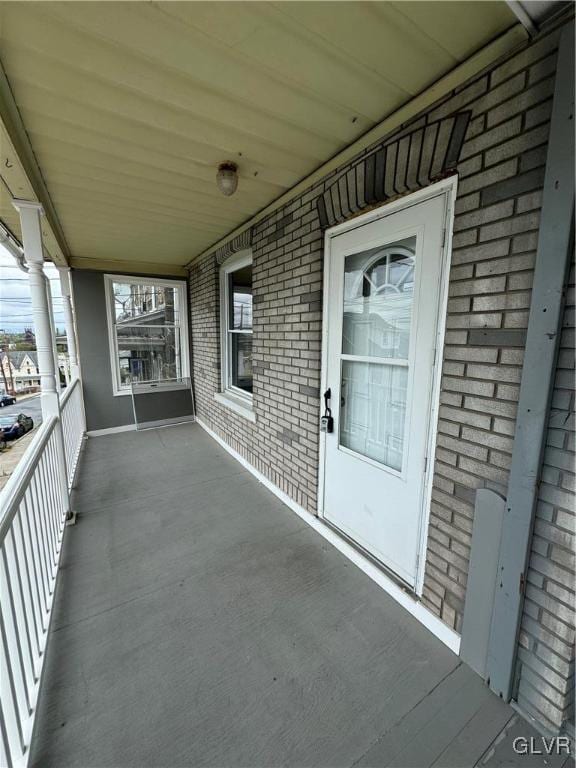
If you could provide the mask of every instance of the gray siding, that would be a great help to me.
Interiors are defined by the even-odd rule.
[[[100,272],[81,270],[72,270],[72,276],[79,348],[80,348],[87,427],[88,431],[129,425],[134,423],[132,400],[130,396],[114,396],[113,391],[108,338],[104,274]],[[185,390],[139,396],[138,415],[140,421],[154,421],[182,417],[190,414],[190,393]]]

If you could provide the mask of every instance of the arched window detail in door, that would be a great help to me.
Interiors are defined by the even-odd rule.
[[[347,257],[345,273],[343,333],[343,353],[357,355],[404,359],[408,357],[415,269],[416,264],[415,253],[416,242],[414,237],[403,241]]]
[[[414,280],[415,257],[412,250],[404,247],[394,246],[381,249],[366,266],[362,276],[362,296],[367,297],[387,293],[400,294],[412,287]]]

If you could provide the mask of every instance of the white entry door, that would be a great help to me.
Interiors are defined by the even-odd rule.
[[[446,216],[447,195],[442,194],[406,207],[328,238],[325,293],[327,334],[324,379],[334,420],[333,432],[325,435],[324,456],[324,487],[322,517],[411,586],[416,586],[425,505],[424,494],[432,415],[434,371],[441,289],[443,238]]]

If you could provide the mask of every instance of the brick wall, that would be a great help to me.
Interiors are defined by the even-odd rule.
[[[438,436],[423,600],[450,626],[460,631],[464,605],[475,490],[486,486],[506,495],[530,301],[554,79],[557,36],[547,37],[475,81],[430,114],[432,120],[461,105],[473,111],[459,166],[459,185],[455,219]]]
[[[574,344],[575,276],[573,266],[568,281],[562,331],[542,469],[521,629],[518,665],[518,701],[521,707],[554,730],[574,721],[574,629],[575,571],[574,562],[575,502],[575,457]]]
[[[457,169],[459,175],[437,447],[423,599],[426,606],[456,631],[460,631],[465,594],[475,490],[485,486],[506,494],[528,315],[554,79],[558,34],[552,33],[462,87],[398,130],[395,137],[463,110],[472,111]],[[192,338],[197,407],[200,418],[268,478],[310,512],[316,511],[317,497],[323,235],[315,202],[339,176],[360,161],[356,158],[256,225],[252,233],[254,288],[254,425],[213,401],[219,386],[218,265],[231,249],[226,249],[203,258],[191,271]],[[368,156],[392,138],[388,138],[361,153]]]
[[[314,202],[322,188],[318,186],[256,226],[252,236],[253,264],[253,359],[254,381],[253,402],[257,421],[253,424],[214,401],[214,393],[220,390],[219,312],[219,266],[229,253],[220,251],[204,259],[191,270],[190,291],[196,408],[200,418],[279,488],[312,514],[316,511],[318,474],[318,423],[319,405],[322,275],[322,235]]]

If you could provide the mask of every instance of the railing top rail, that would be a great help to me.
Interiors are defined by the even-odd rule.
[[[63,407],[67,401],[71,396],[74,389],[80,384],[80,380],[77,376],[69,383],[65,390],[64,394],[61,399],[61,407]]]
[[[28,487],[31,478],[37,466],[43,451],[51,436],[57,423],[57,416],[50,416],[41,424],[12,475],[0,493],[0,543],[3,541],[15,515],[19,504]]]

